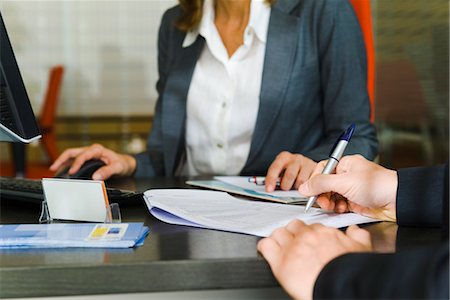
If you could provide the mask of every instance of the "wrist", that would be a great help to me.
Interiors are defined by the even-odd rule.
[[[136,165],[137,165],[135,157],[125,154],[123,156],[126,163],[125,174],[123,175],[128,176],[133,176],[136,170]]]
[[[397,171],[393,170],[386,170],[386,174],[385,175],[388,181],[387,180],[386,188],[386,192],[385,196],[387,201],[384,207],[383,208],[383,213],[385,217],[384,220],[387,221],[396,222],[396,199],[398,184],[398,178]]]

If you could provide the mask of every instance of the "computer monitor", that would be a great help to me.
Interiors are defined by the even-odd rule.
[[[40,132],[20,73],[7,32],[3,18],[0,11],[0,141],[29,143],[42,137]]]

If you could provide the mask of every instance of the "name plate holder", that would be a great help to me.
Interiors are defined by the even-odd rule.
[[[39,220],[40,223],[51,223],[59,221],[75,221],[104,223],[121,223],[121,215],[118,203],[109,203],[104,181],[71,179],[43,178],[42,183],[44,195],[44,200],[42,203],[41,212]]]

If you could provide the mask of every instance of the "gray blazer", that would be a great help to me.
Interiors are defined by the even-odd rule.
[[[365,47],[358,22],[350,5],[347,0],[332,1],[322,0],[278,0],[272,8],[269,24],[260,96],[260,104],[254,133],[252,138],[249,156],[240,175],[264,175],[277,154],[284,150],[302,154],[317,161],[326,159],[336,139],[351,123],[356,123],[356,130],[345,154],[359,153],[371,160],[377,155],[377,141],[374,127],[370,122],[370,105],[366,87],[366,64]],[[136,155],[137,163],[136,176],[174,176],[178,167],[184,162],[186,109],[187,96],[194,69],[205,42],[201,36],[189,47],[183,48],[182,44],[186,34],[173,25],[180,13],[180,7],[176,6],[165,12],[160,26],[158,48],[159,79],[157,83],[158,98],[151,132],[148,138],[147,151]]]

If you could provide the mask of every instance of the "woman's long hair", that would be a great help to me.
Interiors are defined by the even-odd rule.
[[[200,23],[202,18],[203,10],[203,6],[204,0],[179,0],[179,4],[182,9],[182,13],[178,20],[177,20],[175,24],[177,28],[183,31],[190,31],[196,29]],[[265,0],[268,4],[272,5],[276,0]]]

